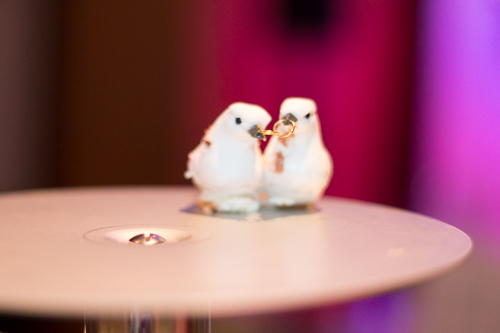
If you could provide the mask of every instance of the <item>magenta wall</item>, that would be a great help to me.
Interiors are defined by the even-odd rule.
[[[188,9],[194,18],[188,27],[186,42],[190,51],[191,72],[186,81],[187,90],[193,93],[188,109],[197,111],[197,123],[189,122],[200,133],[226,106],[235,101],[242,101],[259,104],[265,108],[276,118],[280,104],[284,98],[291,96],[309,97],[316,100],[323,129],[324,140],[334,159],[335,173],[327,194],[404,206],[407,187],[407,167],[412,103],[414,34],[416,10],[414,1],[356,1],[323,2],[328,5],[324,25],[320,27],[305,24],[292,26],[284,8],[285,1],[243,1],[199,3]]]

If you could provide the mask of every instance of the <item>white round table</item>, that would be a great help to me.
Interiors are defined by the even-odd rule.
[[[187,187],[115,187],[109,188],[57,189],[0,194],[0,312],[81,317],[84,312],[110,316],[137,309],[168,315],[183,313],[197,315],[209,312],[214,316],[288,310],[348,301],[408,286],[440,274],[460,263],[471,250],[471,241],[463,232],[437,220],[399,209],[347,199],[325,197],[317,205],[317,210],[266,210],[252,214],[219,214],[208,216],[200,214],[195,204],[197,191]],[[147,246],[130,243],[127,239],[137,234],[150,232],[160,235],[168,241],[162,244]]]

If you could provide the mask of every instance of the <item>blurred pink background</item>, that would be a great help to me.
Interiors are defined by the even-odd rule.
[[[262,105],[276,119],[281,100],[292,95],[316,99],[326,145],[333,157],[336,171],[326,194],[399,206],[436,217],[469,233],[476,248],[470,259],[453,273],[414,288],[344,305],[286,313],[214,319],[214,332],[500,332],[500,245],[500,22],[500,4],[494,0],[346,1],[306,0],[104,3],[96,0],[75,3],[21,1],[0,3],[0,192],[44,187],[137,184],[165,185],[190,183],[182,178],[187,153],[196,146],[204,130],[226,106],[237,100]],[[49,331],[80,331],[80,321],[40,320],[0,316],[0,331],[15,331],[30,324]]]

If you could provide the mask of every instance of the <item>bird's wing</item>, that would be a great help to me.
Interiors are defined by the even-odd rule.
[[[322,147],[318,147],[315,153],[311,152],[311,155],[307,156],[310,163],[314,163],[313,171],[309,176],[312,184],[321,184],[322,187],[327,186],[330,181],[333,174],[333,161],[328,151]],[[314,156],[315,158],[311,157]]]
[[[197,147],[188,154],[187,169],[184,173],[184,177],[187,179],[196,178],[197,172],[199,168],[200,162],[203,156],[206,152],[211,143],[205,139],[205,136]]]

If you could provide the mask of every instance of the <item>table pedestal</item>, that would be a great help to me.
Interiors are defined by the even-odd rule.
[[[209,313],[204,317],[188,317],[179,315],[174,318],[167,319],[151,314],[143,314],[136,312],[122,318],[103,318],[87,315],[85,317],[85,326],[84,333],[211,333],[211,319]]]

